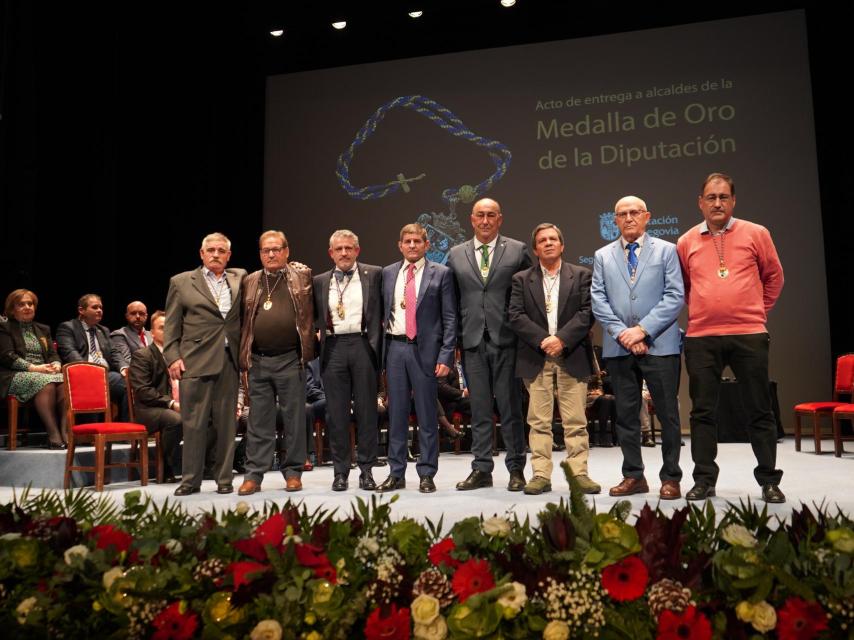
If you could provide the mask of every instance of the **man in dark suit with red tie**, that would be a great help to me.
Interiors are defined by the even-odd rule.
[[[416,468],[420,479],[419,490],[423,493],[435,492],[434,476],[438,466],[437,378],[446,376],[453,365],[456,336],[456,299],[452,272],[448,267],[425,259],[428,243],[426,230],[415,222],[404,226],[400,233],[399,248],[404,259],[383,268],[383,292],[386,338],[386,375],[389,404],[389,436],[388,457],[391,475],[376,488],[381,492],[405,488],[406,451],[410,398],[414,400],[418,424],[420,453]]]
[[[382,267],[357,262],[360,251],[358,236],[350,230],[336,230],[330,238],[328,252],[336,267],[313,278],[315,324],[320,334],[320,369],[327,402],[327,424],[334,469],[333,491],[347,490],[350,465],[349,423],[352,403],[357,429],[357,463],[360,469],[359,488],[372,491],[377,487],[371,472],[377,457],[377,396],[378,378],[381,365],[382,329]]]

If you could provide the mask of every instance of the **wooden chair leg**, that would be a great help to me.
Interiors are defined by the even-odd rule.
[[[105,449],[105,437],[101,434],[97,434],[95,437],[95,490],[99,492],[103,491],[104,486],[105,466],[105,457],[108,453]]]
[[[103,474],[104,484],[111,484],[111,474],[112,470],[110,466],[112,463],[112,442],[106,441],[105,444],[105,459],[104,470]],[[129,481],[131,478],[129,472],[128,477]]]
[[[165,469],[164,454],[162,443],[161,432],[157,431],[154,436],[155,446],[156,480],[158,484],[163,484],[165,475],[164,467]]]
[[[142,434],[139,447],[140,455],[140,478],[141,486],[147,486],[148,482],[148,476],[149,472],[148,465],[148,438],[147,434]]]
[[[69,436],[68,447],[66,453],[66,461],[64,477],[64,489],[68,490],[71,484],[71,479],[72,473],[71,468],[73,465],[76,444],[73,435],[69,431]]]
[[[454,413],[452,417],[453,418],[452,423],[455,429],[459,432],[461,432],[462,415],[458,413]],[[461,437],[456,437],[453,442],[454,452],[455,455],[459,455],[461,452]]]
[[[7,396],[8,418],[8,434],[7,449],[11,451],[16,450],[17,444],[17,435],[19,408],[18,400],[13,396]]]
[[[815,447],[815,454],[821,454],[821,443],[820,420],[819,413],[815,412],[813,416],[813,432]]]
[[[801,451],[801,421],[800,414],[796,412],[795,414],[794,427],[795,449],[796,453]]]

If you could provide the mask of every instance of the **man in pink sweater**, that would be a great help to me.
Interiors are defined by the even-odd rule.
[[[685,345],[685,356],[692,406],[690,417],[694,486],[686,495],[687,500],[703,500],[714,495],[719,469],[715,461],[717,450],[716,412],[723,369],[729,365],[737,378],[745,408],[749,437],[757,462],[754,473],[766,502],[780,503],[786,500],[779,487],[782,471],[776,468],[776,426],[771,407],[768,370],[769,336],[765,325],[768,313],[773,307],[783,288],[783,270],[770,234],[765,227],[733,217],[736,200],[733,179],[722,173],[713,173],[705,179],[698,203],[705,220],[678,238],[677,250],[682,266],[689,317]]]

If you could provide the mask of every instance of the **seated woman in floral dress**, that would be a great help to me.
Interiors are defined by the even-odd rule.
[[[60,359],[54,347],[49,327],[33,321],[39,300],[33,292],[25,289],[17,289],[7,296],[4,308],[8,321],[0,323],[0,396],[14,396],[20,402],[33,401],[36,409],[47,430],[49,439],[48,449],[66,449],[66,418]]]

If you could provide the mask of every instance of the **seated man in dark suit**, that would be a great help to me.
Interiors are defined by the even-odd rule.
[[[146,426],[149,433],[161,431],[161,443],[164,453],[164,471],[165,483],[176,483],[175,472],[180,468],[181,460],[178,446],[182,436],[182,422],[180,412],[180,403],[174,396],[167,366],[163,354],[165,314],[161,310],[153,314],[151,325],[152,344],[133,353],[128,374],[130,383],[134,393],[134,409],[136,421]]]
[[[148,317],[147,308],[141,301],[132,301],[127,307],[125,316],[128,325],[114,331],[110,335],[114,349],[118,352],[123,368],[129,367],[131,362],[131,354],[136,351],[152,344],[152,333],[144,328]]]
[[[78,318],[61,323],[57,329],[56,336],[59,354],[63,364],[78,361],[86,361],[106,366],[109,370],[108,377],[111,401],[115,402],[119,408],[118,421],[128,421],[128,414],[125,382],[123,377],[128,369],[122,364],[119,354],[113,347],[108,328],[100,324],[103,316],[103,307],[101,297],[95,294],[85,294],[78,300]],[[104,416],[108,421],[112,416]]]
[[[305,460],[304,470],[309,471],[313,469],[316,452],[313,434],[313,426],[316,419],[327,421],[327,400],[320,373],[319,357],[305,364],[306,374],[306,427],[307,451],[309,458]]]

